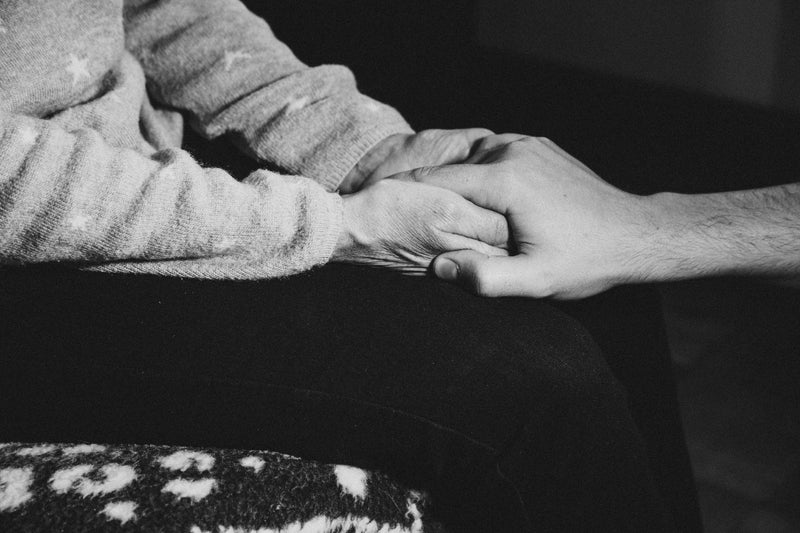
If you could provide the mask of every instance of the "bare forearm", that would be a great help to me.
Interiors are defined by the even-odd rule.
[[[412,173],[413,180],[454,190],[477,205],[505,214],[517,252],[509,257],[488,257],[466,249],[438,255],[432,269],[440,278],[461,283],[480,295],[546,297],[569,299],[588,297],[620,284],[667,281],[723,274],[787,277],[800,275],[800,183],[756,190],[700,195],[661,193],[650,196],[636,196],[613,187],[548,139],[525,137],[508,140],[507,134],[488,137],[470,161],[479,164],[444,166]]]
[[[651,281],[664,281],[711,275],[741,275],[790,276],[800,274],[800,183],[761,189],[702,195],[656,194],[646,199],[652,206],[653,235],[639,260],[644,279]]]

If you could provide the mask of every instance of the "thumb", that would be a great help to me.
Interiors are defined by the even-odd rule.
[[[503,257],[499,256],[488,256],[472,250],[461,250],[452,252],[446,252],[436,257],[432,265],[433,271],[438,278],[458,284],[478,295],[492,297],[521,295],[526,292],[521,283],[525,273],[525,266],[523,256]]]

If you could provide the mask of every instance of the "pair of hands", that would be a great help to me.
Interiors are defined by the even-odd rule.
[[[475,128],[456,130],[427,130],[411,135],[395,135],[386,139],[367,154],[340,185],[344,206],[344,230],[333,256],[334,261],[357,263],[390,268],[411,274],[424,274],[435,257],[442,252],[466,249],[475,250],[487,255],[505,255],[508,238],[507,223],[502,215],[476,206],[457,193],[433,186],[413,183],[403,179],[383,179],[389,177],[403,178],[404,173],[416,168],[465,162],[478,141],[492,134],[489,130]]]
[[[634,281],[642,270],[642,244],[648,241],[658,223],[645,199],[614,188],[549,140],[518,135],[493,135],[487,130],[432,130],[394,140],[393,147],[382,153],[381,163],[362,166],[363,186],[356,193],[345,195],[345,231],[333,260],[377,265],[423,274],[432,264],[437,277],[461,284],[480,295],[573,298],[589,296],[620,283]]]

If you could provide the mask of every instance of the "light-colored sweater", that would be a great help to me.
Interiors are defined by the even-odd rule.
[[[341,201],[335,190],[344,176],[371,147],[390,134],[412,130],[395,110],[358,93],[351,73],[341,66],[306,67],[274,36],[267,25],[236,0],[0,0],[0,265],[63,262],[90,269],[196,277],[245,279],[289,275],[328,261],[341,231]],[[248,154],[285,170],[290,176],[259,169],[241,182],[220,169],[202,168],[181,146],[183,119],[209,139],[229,133]]]

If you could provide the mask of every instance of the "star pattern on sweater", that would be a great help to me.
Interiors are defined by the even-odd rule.
[[[74,230],[82,231],[86,231],[88,229],[88,225],[92,218],[93,217],[83,214],[77,214],[73,216],[68,220],[69,226]]]
[[[22,142],[24,146],[29,146],[35,143],[37,138],[39,134],[35,129],[31,127],[26,125],[21,128],[18,133],[20,141]]]
[[[299,110],[307,106],[309,102],[309,97],[305,96],[296,98],[294,97],[289,99],[286,104],[285,109],[285,113],[289,114]]]
[[[72,85],[74,88],[82,78],[89,78],[90,74],[88,68],[88,58],[80,58],[74,54],[70,54],[69,59],[69,64],[64,68],[72,77]]]
[[[243,50],[239,49],[240,50],[225,51],[224,58],[224,62],[225,64],[224,69],[227,73],[233,65],[236,60],[243,59],[248,59],[252,58],[252,55]]]
[[[216,243],[215,247],[215,252],[221,253],[228,252],[236,245],[236,241],[229,237],[225,237]]]

